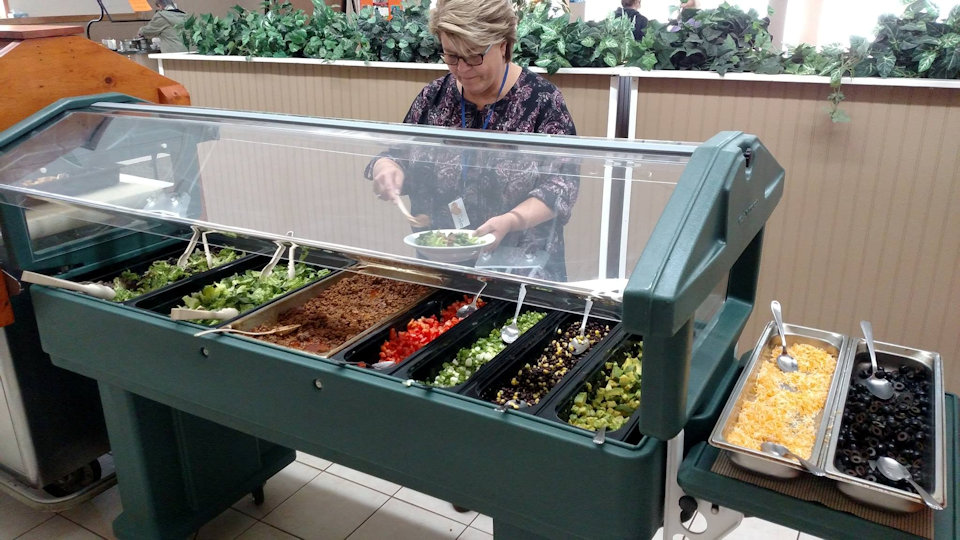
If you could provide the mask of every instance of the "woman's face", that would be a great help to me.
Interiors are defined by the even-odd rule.
[[[505,42],[494,43],[482,58],[482,64],[474,66],[468,65],[466,58],[477,59],[484,50],[462,50],[466,45],[458,46],[443,33],[440,37],[444,55],[456,55],[462,58],[456,64],[446,63],[451,72],[467,91],[474,95],[490,92],[496,92],[502,79],[505,65],[504,54]]]

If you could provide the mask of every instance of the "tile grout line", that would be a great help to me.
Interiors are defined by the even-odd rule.
[[[231,538],[235,539],[234,540],[238,538],[251,529],[261,520],[254,518],[254,522],[237,534]],[[232,506],[229,508],[235,511],[244,516],[246,516],[244,513],[232,508]]]
[[[102,536],[95,531],[83,525],[83,524],[73,520],[59,511],[55,515],[62,517],[68,521],[89,532],[93,534],[97,537],[101,539],[106,540],[106,537]]]
[[[321,473],[327,473],[340,479],[345,480],[385,495],[396,500],[427,511],[433,514],[470,527],[476,521],[480,514],[479,511],[476,517],[468,523],[464,523],[458,520],[449,517],[430,509],[397,497],[395,495],[407,486],[394,483],[400,487],[392,493],[386,492],[371,486],[360,483],[354,480],[337,474],[329,470],[321,470]],[[332,462],[327,468],[328,469],[337,463]],[[373,475],[368,475],[374,478],[380,479]],[[309,466],[309,464],[304,464]]]
[[[246,516],[259,521],[268,516],[285,502],[291,498],[319,476],[321,474],[326,471],[319,470],[314,467],[310,467],[318,471],[318,472],[299,488],[279,502],[269,511],[260,517],[248,514],[242,510],[231,507],[230,508],[235,510]]]
[[[460,540],[463,536],[465,534],[472,528],[469,524],[462,532],[458,535],[456,540]],[[479,529],[473,528],[476,530],[485,534],[490,534]]]
[[[388,503],[388,502],[394,498],[391,495],[387,500],[382,503],[379,507],[366,518],[354,529],[350,533],[343,538],[346,540],[351,536],[368,521]],[[367,487],[366,485],[361,487]],[[368,487],[368,489],[373,489],[371,488]],[[349,481],[349,480],[343,479]]]
[[[390,499],[394,499],[398,501],[415,507],[426,511],[438,516],[460,524],[464,525],[468,528],[472,527],[480,531],[485,532],[477,527],[473,527],[473,523],[474,524],[481,514],[482,513],[478,512],[476,517],[468,523],[464,523],[460,521],[439,513],[433,510],[405,500],[400,498],[396,497],[396,494],[406,487],[399,484],[395,484],[400,486],[393,494],[389,493],[368,485],[362,484],[352,479],[347,478],[339,475],[329,470],[327,470],[337,463],[333,462],[330,462],[326,469],[318,469],[306,463],[302,462],[298,460],[298,462],[311,467],[317,470],[321,473],[327,473],[338,478],[361,486],[366,488],[388,496]],[[380,479],[379,478],[370,474],[369,476]],[[254,519],[259,519],[252,516],[249,517],[254,517]],[[317,477],[315,476],[311,481]],[[362,472],[361,470],[356,472]]]
[[[329,474],[338,478],[361,486],[366,488],[388,496],[389,497],[393,498],[395,494],[399,492],[405,486],[400,486],[393,494],[386,492],[368,485],[363,484],[351,479],[337,474],[328,470],[324,470],[323,473]],[[378,478],[372,475],[368,475],[374,478]],[[363,471],[356,471],[354,468],[354,471],[359,472]]]
[[[389,502],[393,500],[400,502],[430,513],[434,515],[448,520],[465,527],[464,532],[471,526],[476,517],[470,524],[466,524],[438,513],[428,508],[403,500],[372,487],[361,484],[350,479],[345,478],[328,471],[322,471],[321,474],[325,473],[336,477],[340,479],[388,496],[388,499],[383,503],[361,523],[345,537],[345,539],[352,535]],[[398,493],[404,486],[397,490]]]
[[[27,530],[15,537],[14,536],[14,540],[21,538],[32,531],[46,523],[54,517],[60,514],[55,513],[46,519]]]
[[[260,518],[254,516],[250,516],[241,511],[241,513],[256,520],[256,521],[281,531],[299,540],[303,540],[301,538],[291,532],[266,522],[262,520],[275,511],[285,502],[301,491],[308,485],[326,471],[318,469],[307,464],[302,463],[313,469],[318,471],[318,473],[278,504],[272,509]]]

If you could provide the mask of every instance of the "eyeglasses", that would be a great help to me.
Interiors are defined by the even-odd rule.
[[[493,44],[489,44],[482,54],[473,55],[466,57],[453,54],[443,53],[442,56],[445,63],[450,66],[458,66],[461,60],[469,66],[474,67],[481,65],[485,56],[492,48]]]

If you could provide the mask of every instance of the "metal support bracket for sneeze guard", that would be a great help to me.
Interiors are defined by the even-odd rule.
[[[782,195],[784,170],[756,137],[738,132],[722,132],[696,149],[660,218],[631,276],[624,294],[622,322],[626,330],[644,339],[644,375],[641,382],[642,408],[638,426],[644,434],[668,441],[681,431],[692,413],[696,400],[710,391],[706,382],[730,358],[727,353],[736,342],[751,313],[755,298],[764,226]],[[725,277],[728,282],[724,304],[694,348],[693,332],[695,311]]]
[[[740,512],[719,506],[709,501],[696,499],[697,510],[706,522],[706,529],[697,533],[692,530],[693,521],[690,521],[690,528],[682,523],[681,516],[680,498],[686,495],[677,482],[678,469],[683,458],[684,434],[682,430],[677,436],[667,442],[667,456],[665,482],[664,519],[663,540],[674,540],[677,536],[692,540],[712,540],[724,538],[739,526],[745,516]]]

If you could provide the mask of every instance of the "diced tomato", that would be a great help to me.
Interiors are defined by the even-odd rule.
[[[406,331],[390,330],[389,339],[381,345],[379,356],[380,361],[398,363],[432,341],[457,324],[460,320],[456,315],[456,311],[462,306],[471,302],[472,298],[465,296],[463,301],[455,302],[442,310],[440,321],[436,316],[424,317],[409,320]],[[484,304],[483,300],[479,300],[477,306],[481,308]]]

